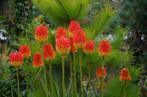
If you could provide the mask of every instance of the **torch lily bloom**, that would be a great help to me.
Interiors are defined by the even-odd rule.
[[[58,27],[56,30],[56,39],[63,37],[66,37],[66,29],[63,27]]]
[[[79,30],[78,30],[74,33],[73,38],[73,45],[74,45],[76,49],[81,48],[83,48],[84,44],[85,44],[86,38],[85,32],[81,29]]]
[[[107,39],[102,39],[99,46],[98,51],[100,56],[108,56],[110,52],[110,45],[109,41],[105,40]]]
[[[81,29],[80,24],[78,21],[71,20],[68,28],[69,36],[73,36],[73,35],[75,32],[76,31]]]
[[[51,60],[55,58],[55,54],[53,46],[49,43],[48,43],[44,45],[43,46],[43,51],[44,59]]]
[[[37,52],[37,53],[34,54],[33,59],[33,67],[42,67],[44,63],[42,58],[41,54]]]
[[[40,42],[45,41],[48,39],[48,30],[47,26],[41,25],[40,25],[36,27],[35,35],[35,39]]]
[[[77,50],[73,44],[73,38],[70,38],[71,48],[71,52],[73,53],[77,52]]]
[[[102,71],[102,67],[98,67],[100,68],[97,68],[96,73],[96,77],[101,78],[102,78],[102,76],[105,78],[107,74],[106,68],[105,67]]]
[[[24,57],[22,53],[18,52],[12,52],[11,54],[10,52],[9,59],[10,57],[10,62],[12,66],[18,68],[16,67],[20,67],[23,63]]]
[[[94,50],[95,46],[93,41],[91,40],[90,40],[86,41],[86,42],[83,49],[85,54],[90,54],[94,52]]]
[[[62,38],[56,39],[56,48],[59,54],[62,55],[68,54],[70,52],[71,48],[70,40],[69,39],[65,37],[60,37]]]
[[[124,81],[131,80],[131,77],[127,68],[123,68],[121,71],[120,76],[120,81]]]
[[[29,57],[31,55],[31,51],[29,46],[24,44],[25,45],[21,45],[19,48],[19,52],[23,54],[25,58],[26,57]]]

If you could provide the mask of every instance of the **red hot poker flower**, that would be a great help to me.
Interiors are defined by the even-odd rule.
[[[84,51],[84,53],[89,54],[93,53],[94,51],[95,46],[93,41],[91,40],[90,40],[86,41],[86,42],[83,49]]]
[[[27,45],[21,45],[19,49],[19,53],[20,51],[24,56],[25,57],[29,57],[31,55],[31,51],[29,46]]]
[[[98,51],[100,56],[108,56],[110,52],[110,45],[109,41],[105,40],[107,39],[102,39],[99,46]]]
[[[56,39],[56,48],[59,54],[64,55],[69,53],[71,49],[70,39],[69,41],[69,39],[65,37],[60,37],[62,38]]]
[[[73,38],[71,36],[70,40],[71,44],[71,52],[73,53],[77,52],[77,50],[73,44]]]
[[[106,68],[105,67],[102,71],[102,67],[98,67],[100,68],[97,68],[96,72],[96,76],[99,78],[103,77],[102,76],[102,74],[105,78],[107,74]]]
[[[56,39],[63,37],[66,37],[66,29],[62,27],[58,27],[56,31]]]
[[[121,71],[120,76],[120,81],[124,81],[131,80],[131,77],[127,68],[123,68]]]
[[[51,60],[55,58],[55,54],[53,46],[49,43],[48,43],[44,45],[43,44],[43,49],[44,59]]]
[[[48,30],[47,26],[41,25],[39,26],[37,26],[35,33],[35,39],[40,42],[45,41],[48,39]]]
[[[12,52],[11,54],[10,52],[9,59],[10,57],[10,62],[13,67],[20,67],[23,63],[24,58],[22,53],[18,52]]]
[[[84,44],[85,44],[86,38],[85,32],[81,29],[79,30],[78,30],[74,33],[73,38],[73,45],[74,45],[76,49],[81,48],[83,48]]]
[[[42,57],[40,53],[35,53],[33,59],[33,67],[42,67],[44,63]]]
[[[73,36],[74,32],[81,29],[80,24],[78,21],[75,21],[71,20],[68,28],[69,36]]]

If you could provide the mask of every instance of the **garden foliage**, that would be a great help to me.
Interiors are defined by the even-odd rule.
[[[104,81],[103,85],[103,89],[104,97],[123,97],[123,89],[122,89],[124,85],[122,81],[120,81],[119,76],[122,68],[126,67],[129,71],[132,79],[128,81],[125,88],[127,89],[126,93],[127,97],[139,97],[139,88],[137,84],[137,81],[142,68],[138,68],[131,65],[134,59],[132,51],[129,51],[129,45],[126,44],[124,38],[130,30],[128,28],[124,28],[118,25],[112,28],[111,29],[111,25],[115,22],[113,22],[118,16],[118,11],[113,9],[111,5],[107,4],[100,8],[98,12],[91,21],[87,20],[89,8],[91,7],[91,0],[72,0],[72,4],[70,0],[32,0],[34,5],[41,11],[43,15],[47,17],[55,26],[55,28],[48,27],[48,35],[46,41],[52,44],[54,49],[56,47],[55,54],[55,59],[48,61],[44,61],[44,67],[37,68],[33,68],[32,64],[34,57],[34,53],[38,52],[43,53],[42,49],[41,47],[43,43],[38,42],[36,38],[36,28],[40,25],[47,25],[47,24],[42,16],[39,16],[33,19],[31,23],[26,26],[25,31],[25,37],[23,36],[18,37],[18,41],[16,47],[11,50],[11,52],[16,51],[21,45],[26,44],[30,47],[31,52],[31,56],[25,58],[24,63],[18,70],[11,66],[13,63],[9,64],[9,60],[6,60],[6,66],[4,66],[4,74],[1,78],[1,80],[8,80],[8,83],[3,84],[3,82],[0,82],[0,96],[4,97],[11,94],[14,97],[18,94],[16,82],[16,76],[18,75],[12,76],[10,72],[14,71],[14,74],[19,72],[20,84],[20,94],[24,97],[41,97],[63,97],[62,94],[63,89],[62,85],[61,76],[62,69],[61,62],[63,66],[63,57],[60,53],[57,47],[56,32],[57,27],[61,26],[67,29],[71,20],[79,21],[88,39],[93,40],[95,45],[94,53],[88,55],[84,53],[80,50],[73,55],[73,53],[68,54],[64,57],[65,73],[65,90],[66,92],[64,97],[78,97],[82,96],[81,90],[82,86],[80,81],[82,77],[82,82],[88,84],[83,85],[84,91],[84,97],[99,97],[101,94],[100,90],[101,86],[101,78],[96,78],[96,71],[98,67],[105,66],[107,70],[107,75],[104,79],[102,76],[103,81]],[[99,53],[98,49],[99,45],[104,38],[110,42],[111,48],[109,56],[108,56],[103,59]],[[73,84],[75,80],[71,78],[72,71],[73,73],[71,65],[75,62],[76,68],[77,92],[72,93],[74,88]],[[51,70],[50,69],[49,65],[53,66],[52,67],[52,79],[49,74]],[[82,65],[82,76],[81,75],[80,65]],[[5,90],[5,84],[8,84],[8,86]],[[72,61],[74,56],[76,61]],[[50,85],[51,79],[53,83]],[[45,84],[44,79],[47,79]],[[43,70],[45,67],[45,73]],[[2,92],[6,90],[8,92]]]

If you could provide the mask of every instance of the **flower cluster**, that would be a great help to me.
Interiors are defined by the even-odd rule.
[[[40,42],[46,41],[48,38],[48,30],[47,26],[41,25],[40,25],[36,27],[35,35],[35,39]]]
[[[34,54],[33,59],[33,64],[32,62],[33,67],[42,67],[44,63],[43,62],[42,55],[38,52]]]
[[[19,52],[23,54],[25,56],[23,57],[27,57],[31,56],[31,51],[29,46],[25,44],[23,45],[21,45],[19,49]]]
[[[102,67],[98,67],[100,68],[97,68],[96,72],[96,76],[97,78],[101,78],[102,76],[106,77],[107,73],[106,68],[101,69],[103,68]]]
[[[13,67],[20,67],[23,63],[24,57],[22,53],[18,52],[12,52],[11,54],[10,52],[9,59],[10,57],[10,62]]]
[[[49,43],[45,43],[47,44],[43,45],[43,51],[44,59],[49,60],[51,60],[55,58],[55,54],[53,46]]]
[[[85,54],[90,54],[94,52],[95,46],[93,41],[92,40],[88,40],[88,42],[87,40],[84,46],[84,50],[83,50]]]
[[[73,36],[73,45],[74,45],[76,49],[83,48],[86,41],[86,36],[84,30],[81,29],[76,31],[75,32]]]
[[[68,54],[69,53],[71,49],[70,40],[69,39],[65,37],[61,37],[61,38],[56,39],[56,48],[59,54],[64,55]]]
[[[120,76],[120,81],[124,81],[131,80],[131,77],[127,68],[123,68],[121,71]]]
[[[67,30],[63,27],[57,27],[55,37],[56,46],[55,44],[56,50],[62,57],[70,53],[75,53],[79,51],[77,50],[83,50],[84,54],[87,55],[92,54],[95,50],[95,44],[93,40],[87,38],[86,35],[85,30],[81,28],[80,23],[77,21],[72,20],[69,24],[69,26]],[[52,44],[47,42],[48,38],[48,27],[42,24],[38,26],[37,26],[35,30],[34,37],[37,42],[40,43],[41,47],[41,52],[36,51],[33,55],[32,67],[38,68],[44,66],[45,60],[48,61],[55,59],[55,53],[54,48]],[[14,52],[11,52],[9,56],[11,66],[17,68],[24,64],[24,59],[30,57],[32,52],[31,53],[31,48],[26,44],[22,44],[19,48],[19,50]],[[104,60],[104,58],[109,56],[110,55],[111,47],[110,42],[107,40],[103,38],[100,42],[98,48],[97,47],[98,54],[102,60],[103,62]],[[105,66],[102,61],[102,65],[96,69],[96,77],[101,79],[102,88],[104,79],[107,75],[107,71]],[[128,69],[127,68],[123,68],[121,71],[120,76],[120,81],[124,81],[131,80],[131,77]],[[82,53],[78,54],[80,55],[79,60],[80,58],[80,80],[82,83],[82,64],[81,55]],[[63,72],[64,70],[64,58],[62,58],[62,64]],[[74,66],[74,76],[76,80],[76,70]],[[64,75],[64,72],[61,74]]]
[[[42,67],[44,64],[43,59],[48,60],[53,60],[55,58],[55,54],[54,49],[52,45],[53,44],[47,43],[46,44],[42,44],[43,46],[42,48],[43,54],[39,52],[34,53],[33,57],[33,61],[32,63],[33,67]],[[19,47],[19,51],[18,52],[14,52],[10,53],[10,62],[13,67],[20,67],[23,63],[25,57],[27,58],[31,56],[31,51],[30,47],[26,44],[24,44]],[[44,25],[40,25],[36,27],[35,33],[34,37],[35,36],[36,41],[43,43],[43,42],[47,41],[48,37],[48,30],[47,26]],[[60,36],[59,34],[58,37]]]
[[[68,31],[69,32],[69,36],[72,37],[76,31],[81,29],[80,25],[78,21],[71,20],[69,24]]]
[[[67,30],[63,27],[58,27],[56,30],[56,48],[59,54],[64,55],[64,54],[68,54],[70,52],[74,53],[78,51],[78,49],[83,49],[83,50],[85,54],[89,54],[94,52],[94,48],[95,48],[93,40],[87,40],[85,33],[85,32],[81,27],[78,21],[76,21],[72,20],[69,24],[68,31],[65,31]]]
[[[110,44],[108,40],[104,39],[102,39],[99,45],[98,51],[100,56],[108,56],[110,52]]]

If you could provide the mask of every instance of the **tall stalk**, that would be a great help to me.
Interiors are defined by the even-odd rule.
[[[52,67],[50,63],[49,66],[50,74],[49,72],[50,79],[51,91],[51,97],[53,97],[53,88],[52,75]]]
[[[73,86],[73,74],[72,70],[73,66],[72,68],[73,64],[73,63],[74,62],[70,61],[70,85],[71,93],[71,97],[73,97],[73,89],[74,91]]]
[[[102,56],[102,72],[101,85],[101,97],[104,97],[104,93],[103,89],[104,85],[104,65],[103,60],[104,62],[104,56]]]
[[[124,81],[124,85],[123,92],[123,97],[126,97],[126,81]]]
[[[104,97],[103,91],[104,83],[104,73],[103,75],[104,66],[102,64],[102,72],[101,85],[101,97]]]
[[[62,85],[63,93],[63,97],[65,97],[65,75],[64,77],[65,71],[64,60],[64,56],[62,56]]]
[[[45,81],[45,85],[48,92],[48,85],[47,80],[46,67],[44,65],[44,74],[45,80],[44,78]],[[46,94],[47,96],[48,97],[48,93]]]
[[[89,78],[88,80],[90,84],[90,89],[89,87],[90,93],[90,97],[92,96],[91,89],[92,82],[91,81],[91,65],[88,59],[87,63],[89,67],[89,76],[88,74]]]
[[[21,97],[20,87],[19,78],[19,72],[18,67],[16,70],[17,74],[16,72],[17,76],[17,89],[18,91],[17,96],[20,97]]]
[[[75,57],[75,53],[73,53],[73,64],[74,76],[74,97],[77,97],[77,83],[76,74],[76,70]]]
[[[81,90],[81,97],[84,97],[83,91],[84,92],[83,90],[82,81],[82,74],[83,76],[82,69],[82,54],[81,50],[79,55],[80,63],[80,78]]]

